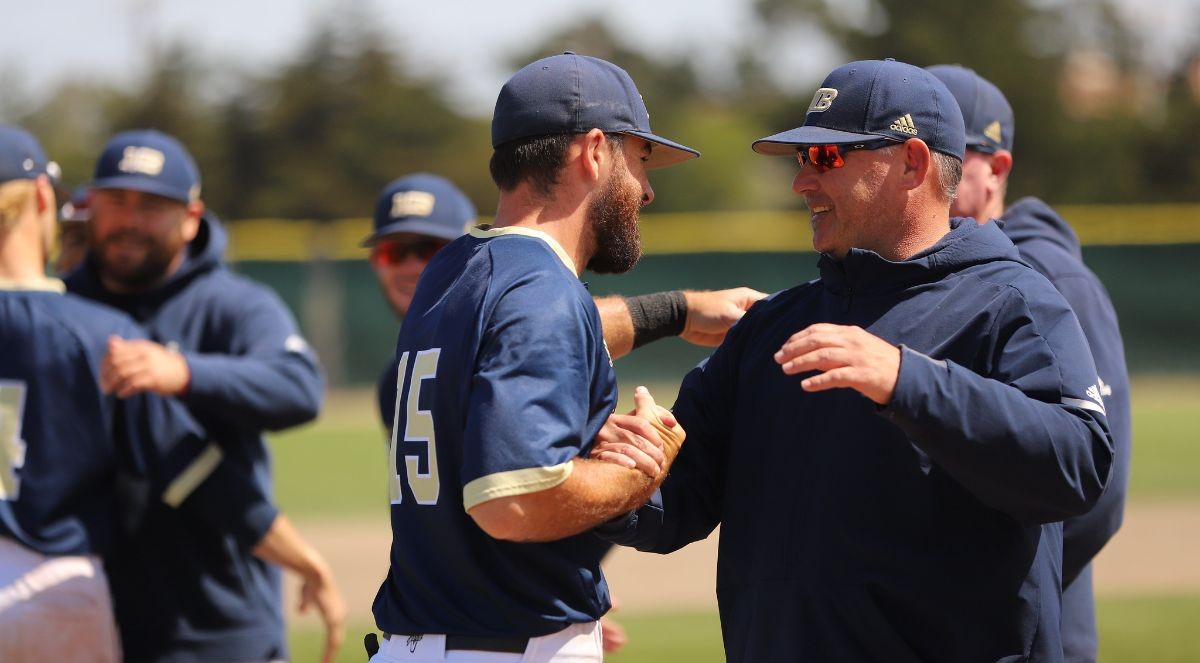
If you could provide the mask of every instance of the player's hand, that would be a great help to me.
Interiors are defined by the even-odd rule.
[[[600,619],[603,653],[608,654],[615,653],[627,644],[628,636],[623,626],[609,616],[618,610],[621,604],[615,596],[611,598],[612,606],[611,611]]]
[[[665,477],[666,471],[677,455],[686,435],[670,411],[657,405],[649,391],[642,385],[634,390],[635,409],[627,416],[613,415],[608,422],[619,422],[621,431],[636,432],[637,436],[656,445],[658,453],[652,455],[657,464],[657,471],[653,473],[643,471],[657,484]],[[630,444],[628,439],[618,439],[615,443],[599,435],[591,457],[640,469],[646,465],[640,454],[646,451],[637,444]],[[657,463],[658,456],[663,460]]]
[[[821,372],[800,382],[803,389],[813,392],[837,388],[852,388],[880,405],[887,405],[892,398],[898,378],[901,354],[898,347],[858,327],[817,323],[791,336],[774,356],[785,374],[792,375],[813,371]]]
[[[612,414],[597,435],[590,457],[597,460],[602,460],[640,471],[652,480],[660,474],[666,462],[666,458],[663,451],[663,442],[654,428],[647,420],[632,413],[626,415]]]
[[[732,325],[737,322],[754,303],[766,296],[766,294],[746,287],[741,287],[718,291],[684,291],[688,309],[685,327],[680,337],[693,344],[710,347],[719,345]]]
[[[346,616],[345,604],[328,567],[322,562],[316,572],[304,576],[300,592],[299,612],[304,613],[311,607],[315,606],[324,622],[326,630],[325,648],[320,663],[332,663],[344,639],[344,631]]]
[[[184,356],[152,341],[141,339],[126,340],[112,335],[108,341],[108,351],[102,360],[100,372],[100,386],[105,393],[115,393],[120,399],[144,392],[151,392],[164,396],[176,396],[185,392],[190,380],[190,371]]]

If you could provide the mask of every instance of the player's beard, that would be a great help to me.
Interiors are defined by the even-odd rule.
[[[637,181],[622,168],[620,174],[614,172],[603,189],[593,199],[588,207],[587,216],[593,230],[597,250],[585,267],[596,274],[617,274],[626,272],[633,268],[640,258],[642,251],[638,220],[642,203],[642,191]]]
[[[172,265],[182,248],[135,231],[123,231],[113,233],[105,237],[92,249],[105,278],[119,284],[125,291],[140,291],[155,286],[166,277]],[[140,260],[123,260],[109,259],[109,245],[125,239],[140,241],[145,247]]]

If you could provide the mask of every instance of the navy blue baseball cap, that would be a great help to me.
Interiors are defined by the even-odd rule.
[[[11,125],[0,125],[0,182],[27,179],[35,179],[39,176],[45,174],[52,180],[58,181],[59,173],[57,165],[48,159],[36,138],[24,129]]]
[[[377,199],[373,221],[373,233],[363,241],[363,246],[371,246],[387,235],[404,232],[432,236],[449,240],[455,239],[464,234],[470,226],[475,224],[477,215],[476,209],[466,195],[445,178],[427,173],[418,173],[396,179],[384,188]]]
[[[646,165],[647,169],[666,167],[700,156],[698,151],[652,133],[645,104],[629,74],[619,67],[602,59],[578,55],[570,51],[533,62],[516,72],[503,86],[496,103],[492,125],[492,146],[496,147],[514,140],[548,135],[585,133],[595,128],[608,133],[633,135],[655,144]]]
[[[155,130],[134,130],[120,133],[110,139],[104,148],[95,166],[91,187],[130,190],[153,194],[187,203],[199,200],[201,186],[199,170],[186,148],[175,138]]]
[[[965,136],[962,115],[953,96],[944,84],[928,71],[912,65],[889,59],[857,61],[839,67],[829,74],[813,97],[802,126],[754,141],[752,148],[760,154],[793,156],[798,146],[830,144],[838,145],[888,139],[900,142],[912,138],[921,138],[931,149],[960,159],[964,158]]]
[[[957,65],[934,65],[926,69],[944,83],[957,101],[964,118],[967,148],[975,151],[991,153],[999,149],[1011,151],[1014,138],[1015,127],[1014,114],[1011,106],[999,88],[970,69]]]

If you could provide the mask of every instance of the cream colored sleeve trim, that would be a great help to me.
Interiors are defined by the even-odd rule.
[[[481,503],[498,498],[528,494],[552,488],[566,481],[573,471],[573,461],[568,461],[559,465],[548,467],[528,468],[497,473],[478,478],[465,485],[463,489],[464,509],[468,510]]]
[[[572,259],[558,242],[547,233],[534,229],[521,226],[507,226],[502,228],[486,227],[475,227],[470,230],[470,235],[477,238],[487,238],[508,235],[517,235],[540,239],[548,245],[572,273],[579,274]]]
[[[66,290],[64,282],[58,279],[48,278],[42,278],[23,280],[4,279],[0,277],[0,290],[13,291],[40,291],[53,292],[61,294]]]
[[[164,503],[173,508],[177,508],[210,476],[220,463],[223,458],[223,452],[219,446],[214,443],[208,446],[186,469],[175,478],[164,492],[162,498]]]

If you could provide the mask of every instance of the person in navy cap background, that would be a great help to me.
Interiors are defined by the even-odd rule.
[[[1005,233],[1016,245],[1023,259],[1052,282],[1072,307],[1086,335],[1099,373],[1098,386],[1105,404],[1116,453],[1113,476],[1098,504],[1089,513],[1064,520],[1062,637],[1066,660],[1075,663],[1096,662],[1099,648],[1092,580],[1092,559],[1115,534],[1122,522],[1130,467],[1132,440],[1130,390],[1122,339],[1115,309],[1103,284],[1084,263],[1080,243],[1071,226],[1042,200],[1027,196],[1006,207],[1007,180],[1013,166],[1014,116],[1008,101],[996,86],[968,68],[955,65],[935,65],[927,69],[944,82],[958,101],[966,122],[967,141],[963,180],[950,212],[958,216],[971,217],[982,223],[999,218]]]
[[[858,61],[836,68],[816,91],[801,126],[754,142],[755,152],[798,159],[792,189],[807,200],[821,278],[775,294],[752,308],[711,357],[686,376],[672,412],[689,437],[658,494],[647,505],[599,530],[614,541],[665,554],[706,536],[721,523],[716,592],[728,661],[1062,661],[1059,631],[1062,519],[1084,513],[1096,504],[1110,476],[1113,452],[1093,362],[1076,318],[1057,290],[1025,264],[997,226],[949,216],[966,144],[962,114],[948,88],[928,71],[896,61]]]
[[[220,456],[243,467],[265,494],[271,494],[271,459],[262,433],[311,421],[318,413],[324,385],[317,359],[278,296],[265,287],[230,272],[222,259],[228,238],[219,221],[203,205],[199,170],[185,147],[172,137],[154,130],[132,130],[111,137],[98,158],[91,183],[89,253],[83,265],[66,279],[69,290],[126,312],[146,328],[151,340],[111,339],[99,376],[102,387],[122,398],[147,391],[180,400],[219,447]],[[132,514],[122,529],[108,567],[127,661],[213,662],[287,660],[280,568],[256,557],[219,528],[144,498],[139,485],[131,481],[126,494]],[[326,562],[306,544],[294,558],[272,560],[288,565],[303,576],[305,601],[318,607],[327,626],[326,660],[341,641],[345,610]]]
[[[372,612],[386,639],[372,661],[599,661],[604,654],[599,620],[611,606],[600,564],[605,546],[587,530],[643,501],[666,471],[683,438],[668,414],[642,389],[634,415],[611,415],[616,403],[615,377],[597,307],[580,277],[585,268],[601,273],[627,272],[640,257],[639,211],[654,198],[646,170],[699,156],[696,151],[651,133],[646,108],[627,72],[606,61],[566,52],[522,67],[502,88],[493,115],[491,174],[500,191],[494,226],[474,229],[437,252],[422,274],[397,342],[396,401],[388,467],[393,539],[390,570],[376,597]],[[585,453],[600,436],[638,446],[638,458],[624,464],[590,461]]]

